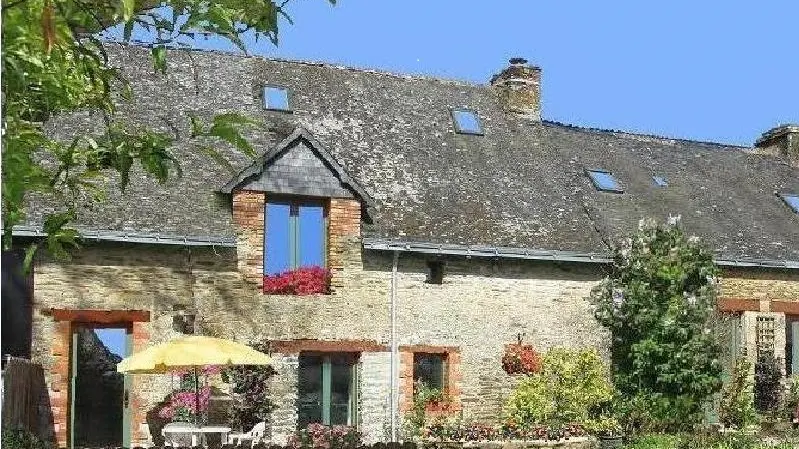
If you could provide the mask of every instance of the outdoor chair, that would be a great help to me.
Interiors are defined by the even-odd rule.
[[[241,446],[245,440],[250,442],[250,448],[254,448],[256,444],[262,442],[266,431],[266,422],[258,422],[249,432],[236,434],[231,434],[229,437],[228,442],[237,446]]]

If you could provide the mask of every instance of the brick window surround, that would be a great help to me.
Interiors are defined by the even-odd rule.
[[[84,310],[52,309],[44,312],[51,316],[56,325],[51,348],[53,362],[48,372],[49,382],[48,389],[56,439],[58,447],[67,447],[68,437],[70,381],[70,361],[72,334],[76,326],[85,325],[94,328],[121,327],[129,329],[132,334],[134,353],[141,351],[149,344],[149,328],[150,312],[138,310]],[[133,380],[130,388],[131,414],[131,444],[136,445],[144,445],[148,441],[145,403],[137,392],[137,376],[133,376]]]
[[[237,235],[238,269],[245,279],[259,285],[263,283],[264,265],[263,267],[264,256],[263,252],[265,229],[265,220],[264,211],[268,193],[246,190],[237,190],[232,193],[232,213]],[[361,202],[355,199],[341,198],[331,198],[326,201],[328,219],[327,242],[327,264],[332,274],[331,287],[341,286],[340,273],[344,267],[345,249],[348,239],[359,238],[361,230]],[[287,195],[280,195],[282,199]]]
[[[412,345],[404,345],[399,347],[400,378],[399,382],[400,390],[400,400],[399,407],[401,412],[406,413],[412,410],[413,406],[414,376],[414,353],[443,354],[446,359],[444,378],[445,378],[445,392],[450,401],[448,410],[444,412],[434,412],[438,414],[453,414],[462,411],[460,385],[461,387],[461,355],[458,347],[446,346]]]

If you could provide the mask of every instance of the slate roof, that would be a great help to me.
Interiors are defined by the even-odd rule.
[[[217,191],[252,162],[229,148],[220,146],[235,168],[234,173],[204,156],[188,138],[187,111],[206,116],[232,110],[263,119],[268,129],[251,134],[252,143],[263,154],[302,125],[374,201],[365,235],[371,238],[447,244],[481,245],[581,252],[607,252],[607,243],[634,229],[642,217],[664,218],[679,214],[687,231],[705,239],[723,259],[799,260],[799,218],[776,197],[775,192],[799,191],[799,170],[770,156],[754,154],[746,148],[576,127],[550,122],[535,122],[504,115],[490,86],[309,63],[191,50],[170,50],[168,75],[154,73],[147,48],[115,45],[109,53],[133,82],[134,104],[121,104],[120,111],[132,122],[180,134],[175,152],[182,162],[184,177],[161,186],[138,173],[125,194],[109,188],[109,200],[80,215],[80,226],[90,229],[229,238],[234,236],[228,199]],[[292,113],[266,111],[261,107],[260,93],[264,84],[285,86],[291,90]],[[462,107],[478,111],[485,131],[483,136],[456,134],[449,109]],[[49,125],[53,133],[66,139],[80,129],[94,129],[99,118],[86,113],[54,119]],[[625,194],[598,193],[585,175],[584,168],[602,168],[613,172],[625,188]],[[37,200],[30,209],[29,224],[38,225],[46,205]],[[653,186],[651,175],[665,176],[670,184],[666,189]]]

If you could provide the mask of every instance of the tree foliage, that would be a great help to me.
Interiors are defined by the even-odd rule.
[[[650,221],[643,221],[634,235],[621,243],[614,251],[614,260],[610,274],[592,293],[596,319],[611,333],[611,359],[614,382],[621,396],[627,400],[628,417],[637,416],[641,421],[636,424],[663,430],[689,425],[701,419],[703,407],[708,399],[721,388],[720,346],[715,334],[711,332],[711,319],[715,309],[718,271],[709,252],[694,238],[687,238],[677,224],[677,219],[665,225],[657,225]]]
[[[62,207],[44,217],[45,248],[56,256],[66,256],[69,248],[77,244],[78,234],[70,225],[80,217],[79,198],[101,201],[103,192],[98,181],[110,173],[118,174],[120,188],[124,190],[130,179],[130,172],[137,166],[161,183],[180,174],[180,163],[170,150],[176,136],[132,125],[116,114],[119,102],[132,100],[132,92],[128,80],[110,63],[105,42],[95,34],[113,24],[124,24],[124,40],[129,41],[136,26],[155,36],[152,48],[153,70],[168,71],[167,46],[183,45],[199,33],[221,35],[245,52],[243,37],[246,33],[277,43],[278,17],[286,17],[282,3],[268,0],[247,1],[235,0],[165,0],[158,3],[128,0],[2,0],[2,96],[2,167],[3,249],[12,247],[12,227],[25,222],[25,203],[33,193],[52,199]],[[240,132],[255,122],[235,114],[222,114],[206,124],[196,118],[191,119],[192,137],[214,137],[249,155],[254,151]],[[78,135],[70,141],[59,141],[46,133],[45,123],[55,115],[72,113],[78,111],[93,111],[102,127],[99,133]],[[202,148],[213,158],[214,149]],[[28,255],[28,261],[37,247],[33,245]]]

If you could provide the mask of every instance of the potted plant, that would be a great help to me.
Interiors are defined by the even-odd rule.
[[[595,420],[592,425],[592,428],[599,442],[599,449],[609,449],[621,447],[623,442],[623,435],[621,427],[617,419],[610,416],[604,415]]]

